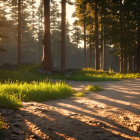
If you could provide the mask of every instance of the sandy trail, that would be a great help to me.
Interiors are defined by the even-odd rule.
[[[52,100],[41,103],[31,102],[27,103],[23,103],[23,107],[19,111],[5,110],[1,110],[2,114],[5,118],[9,124],[9,128],[6,133],[5,140],[44,140],[48,139],[49,140],[105,140],[140,140],[140,79],[133,80],[126,80],[114,82],[81,82],[67,81],[75,90],[82,91],[86,85],[98,84],[102,86],[104,90],[99,92],[88,92],[85,97],[76,98],[72,97],[66,99]]]

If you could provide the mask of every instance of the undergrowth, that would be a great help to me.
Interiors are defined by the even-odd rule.
[[[49,79],[64,79],[64,78],[61,74],[57,74],[56,72],[56,74],[42,75],[37,73],[37,69],[41,68],[40,67],[40,65],[23,65],[17,70],[12,71],[6,70],[0,70],[0,81],[3,82],[11,80],[13,81],[17,81],[17,80],[21,82],[28,82],[37,81],[41,81]]]
[[[1,83],[0,86],[0,106],[2,107],[15,109],[21,106],[21,102],[24,101],[35,101],[40,102],[45,101],[48,99],[66,98],[72,94],[72,88],[68,85],[62,82],[58,82],[54,83],[50,81],[35,82],[35,81],[31,83],[23,82],[12,82],[8,81],[10,82]]]
[[[58,82],[54,83],[47,79],[51,79],[71,80],[80,81],[114,81],[122,79],[136,78],[140,77],[140,73],[126,73],[128,74],[115,73],[112,71],[107,72],[100,70],[95,70],[91,68],[84,68],[80,70],[76,71],[73,71],[70,77],[65,77],[62,72],[59,72],[51,73],[47,75],[41,75],[37,74],[37,69],[41,67],[38,65],[23,65],[17,70],[12,71],[6,70],[0,70],[0,107],[10,108],[15,109],[19,108],[22,104],[22,101],[34,101],[41,102],[50,99],[64,98],[70,96],[73,92],[71,88],[71,87],[66,84],[61,82]],[[84,94],[80,93],[76,95],[79,96],[84,96]],[[95,87],[89,87],[93,90],[94,90]],[[96,90],[100,90],[98,89],[96,86]]]
[[[127,74],[121,73],[115,73],[112,71],[107,72],[102,70],[98,70],[98,71],[91,68],[83,68],[83,69],[76,72],[69,78],[68,78],[69,80],[82,81],[115,81],[123,79],[129,79],[136,78],[140,77],[140,73],[125,73]]]
[[[83,81],[115,81],[123,79],[129,79],[136,78],[140,77],[140,73],[125,73],[127,74],[122,73],[118,73],[112,72],[114,71],[110,69],[108,72],[101,70],[96,70],[92,68],[84,68],[80,70],[76,71],[73,71],[71,75],[69,77],[65,77],[63,73],[61,71],[53,73],[46,75],[37,74],[37,69],[40,68],[40,65],[23,65],[22,67],[21,65],[19,69],[14,71],[4,70],[0,70],[0,81],[3,82],[10,80],[15,81],[17,80],[23,82],[29,82],[27,83],[34,81],[41,81],[49,79],[57,79],[66,80]]]

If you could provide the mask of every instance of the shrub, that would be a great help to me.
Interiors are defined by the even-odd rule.
[[[95,92],[103,90],[101,86],[99,85],[88,85],[85,89],[85,90],[90,91],[94,91]]]
[[[75,95],[75,97],[84,97],[85,95],[85,93],[83,92],[77,92]]]

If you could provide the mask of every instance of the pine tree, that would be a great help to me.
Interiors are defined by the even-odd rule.
[[[44,38],[44,45],[43,56],[42,65],[45,70],[52,71],[53,69],[53,63],[51,51],[51,42],[50,27],[50,0],[44,0],[44,31],[45,29]]]
[[[19,0],[18,1],[18,53],[17,64],[20,65],[21,63],[21,2],[23,1]]]
[[[72,41],[75,45],[76,43],[77,48],[78,48],[80,43],[81,43],[82,37],[82,33],[80,28],[74,24],[73,26],[73,30]]]
[[[137,6],[136,9],[137,17],[136,15],[137,19],[136,17],[137,21],[137,55],[136,53],[137,57],[136,55],[137,61],[136,59],[137,63],[137,72],[140,72],[140,8],[139,10],[140,5],[140,1],[138,0],[136,2]]]
[[[61,69],[64,70],[66,69],[66,43],[65,45],[66,41],[65,43],[65,37],[66,33],[65,35],[65,30],[66,26],[65,28],[66,24],[66,0],[62,0],[61,3],[62,13],[61,17],[62,15],[61,24]]]

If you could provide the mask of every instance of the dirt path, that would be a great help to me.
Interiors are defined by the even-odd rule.
[[[31,102],[27,103],[23,103],[23,106],[20,111],[2,110],[2,114],[5,118],[9,124],[9,128],[6,134],[6,140],[47,140],[45,139],[52,140],[111,140],[140,140],[140,78],[135,80],[127,80],[115,82],[69,82],[72,87],[79,91],[83,89],[86,85],[97,84],[101,85],[104,89],[103,91],[95,93],[91,92],[88,92],[85,97],[75,98],[70,98],[58,100],[48,101],[41,103]]]

